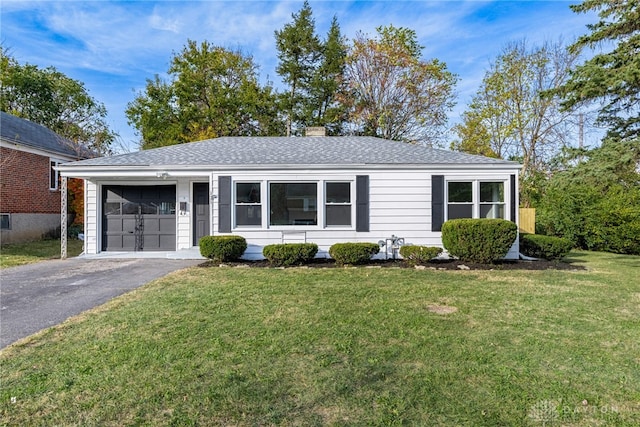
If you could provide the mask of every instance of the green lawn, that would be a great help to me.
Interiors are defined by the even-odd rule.
[[[3,245],[0,249],[0,268],[4,268],[33,263],[48,259],[60,258],[61,248],[61,244],[60,240],[44,240],[19,244]],[[76,239],[69,239],[67,252],[69,257],[73,257],[78,255],[82,252],[83,246],[83,242]]]
[[[10,425],[277,425],[296,426],[333,425],[552,426],[638,426],[640,417],[640,257],[574,251],[570,259],[580,271],[443,271],[378,268],[304,269],[194,268],[173,274],[1,352],[0,423]]]

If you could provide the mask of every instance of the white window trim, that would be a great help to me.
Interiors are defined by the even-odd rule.
[[[472,218],[476,218],[478,214],[476,210],[477,203],[477,194],[475,182],[477,180],[471,179],[454,179],[446,181],[445,190],[446,199],[445,206],[445,221],[449,219],[449,204],[466,205],[472,204]],[[453,202],[449,202],[449,184],[452,183],[472,183],[472,198],[471,202]]]
[[[469,205],[469,202],[449,202],[449,183],[456,182],[472,182],[472,219],[480,219],[480,206],[486,204],[500,204],[503,206],[504,218],[501,219],[514,220],[516,218],[509,218],[510,214],[507,207],[511,201],[509,199],[509,183],[508,179],[502,178],[489,178],[489,177],[480,179],[476,178],[466,178],[458,177],[445,180],[445,221],[449,220],[449,204]],[[485,183],[488,182],[498,182],[503,184],[503,202],[487,203],[480,202],[480,183]]]
[[[60,175],[59,171],[55,170],[54,168],[58,166],[62,162],[58,159],[50,158],[49,165],[49,190],[52,191],[57,191],[59,188],[59,179]],[[52,172],[55,176],[55,183],[54,187],[51,186],[51,182],[53,177]]]
[[[509,214],[506,209],[507,203],[506,204],[507,198],[507,193],[508,185],[506,181],[500,180],[482,180],[478,180],[477,185],[477,194],[478,202],[477,207],[478,211],[477,214],[480,219],[481,208],[480,210],[481,206],[486,205],[502,205],[504,217],[500,219],[506,219]],[[482,202],[480,199],[480,187],[482,183],[487,183],[489,182],[494,183],[498,182],[503,184],[503,198],[502,202]]]
[[[323,210],[324,220],[323,224],[324,228],[334,229],[349,230],[354,229],[355,217],[355,181],[353,180],[347,180],[331,179],[323,181],[323,188],[324,192],[323,199]],[[328,183],[348,183],[350,187],[349,189],[350,197],[349,203],[329,203],[326,199],[326,188]],[[350,206],[350,225],[328,225],[326,219],[326,212],[327,206]]]
[[[297,179],[286,176],[278,176],[273,179],[267,179],[246,175],[232,178],[232,231],[264,231],[268,230],[279,231],[293,231],[347,230],[355,230],[356,206],[355,200],[356,196],[355,176],[348,176],[332,177],[328,179],[321,177],[313,177],[302,179]],[[317,192],[317,225],[270,225],[270,185],[273,184],[284,184],[307,183],[316,184]],[[326,225],[326,184],[329,182],[341,182],[350,184],[351,210],[351,226]],[[236,183],[260,183],[261,195],[261,206],[262,222],[261,226],[237,225],[236,212],[237,201],[236,194]]]
[[[232,213],[233,217],[232,218],[233,229],[237,229],[241,230],[250,229],[260,230],[264,228],[265,214],[265,205],[268,205],[265,201],[265,181],[258,179],[244,179],[240,180],[236,180],[232,181],[232,204],[233,208]],[[237,225],[237,205],[248,206],[260,206],[261,220],[260,226],[254,225]],[[260,188],[260,203],[238,203],[237,198],[237,184],[259,184]]]
[[[266,228],[274,230],[320,230],[324,221],[324,204],[320,205],[320,201],[324,199],[324,187],[322,180],[313,180],[303,179],[297,180],[293,179],[283,180],[278,179],[276,180],[266,180],[267,190],[267,201],[266,203],[267,207]],[[289,225],[272,225],[270,212],[271,208],[271,184],[316,184],[316,224],[314,225],[305,224]]]

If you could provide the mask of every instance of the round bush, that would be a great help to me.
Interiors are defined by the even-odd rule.
[[[551,236],[532,234],[520,234],[520,252],[530,257],[543,258],[549,260],[554,260],[561,259],[569,253],[573,247],[573,243],[567,239]]]
[[[513,244],[517,236],[517,227],[515,223],[501,219],[454,219],[444,223],[442,227],[442,241],[449,254],[464,261],[487,264],[504,258]]]
[[[231,235],[226,235],[222,236],[204,236],[199,241],[199,246],[201,255],[216,262],[227,262],[239,260],[247,248],[247,244],[246,239],[241,236]]]
[[[362,242],[360,243],[338,243],[331,246],[329,250],[330,255],[339,265],[350,264],[355,265],[360,264],[364,264],[370,261],[372,256],[376,255],[380,250],[379,244]]]
[[[278,244],[268,245],[263,248],[263,255],[273,266],[287,266],[304,264],[309,262],[314,258],[318,251],[318,247],[317,244],[309,243],[294,243],[290,244]]]
[[[433,247],[414,245],[407,245],[400,248],[400,254],[405,262],[410,265],[418,265],[425,264],[442,253],[443,249],[438,247]]]

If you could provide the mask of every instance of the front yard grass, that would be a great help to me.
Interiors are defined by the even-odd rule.
[[[53,240],[44,240],[18,244],[1,245],[0,250],[0,268],[10,267],[38,262],[43,260],[60,258],[61,250],[61,242],[58,238]],[[82,252],[83,246],[83,242],[76,239],[68,239],[68,243],[67,252],[69,257],[77,256]]]
[[[640,425],[640,257],[574,251],[570,261],[586,269],[571,271],[438,271],[383,268],[311,269],[193,268],[176,273],[1,351],[0,425],[320,425],[583,426],[587,425],[632,426]]]

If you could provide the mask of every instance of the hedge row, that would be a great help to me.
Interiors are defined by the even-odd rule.
[[[216,262],[230,262],[239,260],[248,246],[246,240],[242,236],[231,235],[223,236],[206,236],[200,239],[199,244],[201,255]],[[273,266],[287,266],[304,264],[313,260],[318,251],[318,245],[310,243],[276,244],[268,245],[263,248],[263,255]],[[381,249],[376,243],[339,243],[331,246],[329,252],[339,265],[350,264],[363,264],[369,261]]]
[[[557,260],[562,258],[568,254],[573,247],[573,243],[567,239],[551,236],[532,234],[520,234],[520,252],[530,257],[543,258],[549,260]]]
[[[517,237],[517,226],[512,222],[500,219],[456,219],[445,222],[442,227],[442,241],[449,254],[466,262],[485,263],[492,263],[505,257]],[[318,252],[318,245],[311,243],[279,244],[268,245],[263,248],[263,255],[272,265],[281,266],[299,265],[310,262]],[[247,248],[246,240],[240,236],[229,235],[227,236],[205,236],[200,241],[200,250],[202,255],[217,262],[225,262],[238,260]],[[367,263],[381,250],[377,243],[336,243],[329,248],[329,255],[340,265],[355,265]],[[561,258],[571,249],[563,239],[550,239],[545,236],[523,237],[524,254],[551,259]],[[408,264],[415,265],[427,263],[442,252],[441,248],[409,245],[400,248],[400,254]]]

